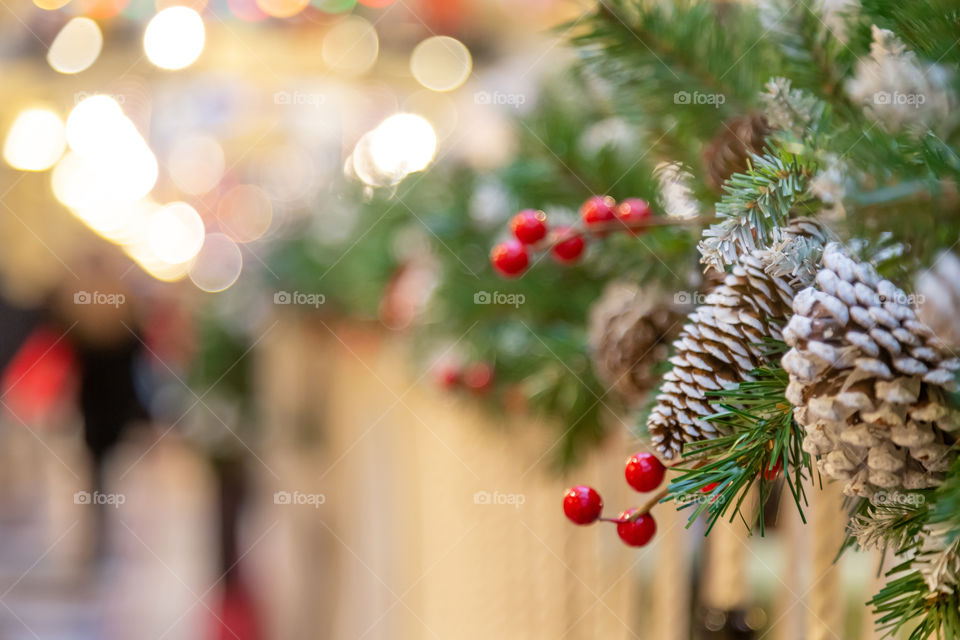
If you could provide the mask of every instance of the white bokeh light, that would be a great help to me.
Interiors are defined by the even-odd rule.
[[[403,113],[391,116],[382,122],[371,134],[369,151],[371,159],[382,174],[394,177],[398,181],[410,173],[423,170],[430,164],[436,152],[437,144],[436,134],[429,122],[416,114]]]
[[[200,289],[207,292],[217,292],[224,291],[235,283],[239,277],[243,266],[243,260],[241,251],[237,244],[225,235],[217,232],[206,236],[203,246],[190,267],[189,276],[192,282]]]
[[[163,206],[152,213],[146,231],[146,240],[153,254],[162,261],[171,264],[181,264],[193,259],[204,244],[205,230],[203,220],[194,208],[183,202],[175,202]]]
[[[43,171],[53,166],[62,156],[66,146],[65,128],[61,118],[51,111],[43,109],[28,109],[19,114],[7,135],[3,149],[4,158],[9,165],[17,169],[27,171]]]
[[[52,68],[60,73],[69,74],[78,73],[87,69],[96,61],[101,52],[103,44],[102,32],[96,22],[86,17],[77,17],[70,20],[61,30],[51,44],[47,56],[47,61]]]
[[[205,31],[202,18],[194,9],[182,6],[175,6],[160,11],[150,20],[145,31],[143,40],[145,53],[150,61],[158,67],[169,70],[176,70],[184,68],[194,63],[203,51],[205,40]]]

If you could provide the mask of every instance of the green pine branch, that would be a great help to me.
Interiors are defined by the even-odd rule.
[[[807,193],[812,170],[798,155],[787,151],[770,149],[762,156],[753,155],[749,169],[744,173],[734,175],[724,184],[724,194],[716,207],[717,217],[722,220],[705,230],[700,245],[703,262],[720,270],[726,265],[735,262],[739,254],[766,247],[778,239],[778,231],[786,225],[791,213],[810,213],[814,211],[815,200]]]
[[[681,509],[691,508],[690,523],[703,514],[706,518],[708,534],[718,519],[729,516],[731,522],[739,515],[748,527],[759,525],[760,535],[764,533],[762,510],[773,489],[777,469],[783,469],[785,480],[802,518],[807,499],[803,485],[805,478],[812,477],[811,458],[802,448],[803,430],[793,419],[793,407],[784,396],[789,377],[777,364],[751,372],[753,380],[741,382],[736,388],[709,393],[723,410],[707,419],[720,426],[724,435],[708,440],[691,442],[685,445],[684,458],[698,463],[693,466],[681,469],[681,475],[670,483],[665,501],[673,501]],[[755,513],[744,514],[741,509],[753,484],[759,484],[759,498]]]
[[[908,640],[949,639],[960,638],[960,592],[955,591],[949,594],[931,593],[922,575],[912,567],[913,561],[909,559],[890,570],[886,576],[897,576],[889,581],[878,594],[871,599],[869,604],[873,605],[878,629],[885,632],[884,637],[893,637],[902,630],[910,629]]]

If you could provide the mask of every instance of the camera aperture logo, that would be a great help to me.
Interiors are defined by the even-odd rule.
[[[124,294],[120,293],[112,293],[95,291],[91,292],[87,291],[77,291],[74,295],[74,304],[81,305],[105,305],[117,308],[125,303],[126,298]]]
[[[325,495],[318,493],[305,493],[298,491],[289,491],[281,490],[274,493],[273,502],[278,505],[307,505],[312,506],[317,510],[326,500]]]
[[[490,492],[481,490],[473,494],[473,500],[476,505],[505,505],[512,506],[517,509],[525,503],[526,499],[524,494],[514,493],[504,493],[497,491]]]
[[[479,291],[474,294],[474,304],[483,305],[508,305],[516,308],[525,303],[526,298],[524,294],[510,294],[497,291],[492,292],[484,291]]]
[[[274,304],[283,305],[314,306],[312,307],[317,308],[325,303],[325,295],[321,293],[311,293],[296,291],[292,292],[284,291],[276,291],[273,298]]]
[[[73,496],[74,504],[81,505],[107,505],[116,508],[125,503],[126,499],[124,494],[114,493],[102,493],[98,491],[91,492],[87,491],[76,491]]]

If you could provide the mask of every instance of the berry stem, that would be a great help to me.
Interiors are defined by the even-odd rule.
[[[663,216],[656,216],[640,220],[630,221],[619,219],[603,222],[597,222],[587,226],[581,222],[571,225],[568,229],[568,233],[560,235],[550,234],[546,240],[536,245],[538,249],[548,250],[567,239],[572,235],[578,235],[582,237],[593,237],[602,236],[612,231],[630,231],[658,227],[706,226],[712,223],[717,219],[713,216],[702,216],[680,219]]]
[[[645,503],[622,521],[630,522],[635,521],[648,512],[662,500],[669,493],[669,483],[655,494]],[[708,460],[704,459],[695,463],[692,468],[697,469],[707,464]],[[666,466],[671,469],[680,465],[684,461],[680,461],[671,465]],[[621,522],[619,519],[614,521]]]

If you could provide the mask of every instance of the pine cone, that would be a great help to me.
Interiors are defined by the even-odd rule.
[[[960,414],[948,408],[942,392],[954,386],[954,372],[960,368],[960,360],[950,357],[938,346],[931,330],[917,319],[902,290],[880,278],[872,267],[849,258],[838,243],[828,244],[814,285],[798,293],[793,302],[794,315],[784,331],[784,339],[792,348],[781,361],[790,378],[786,396],[795,406],[794,419],[807,430],[803,450],[817,457],[821,473],[846,482],[844,493],[871,498],[878,490],[918,489],[936,486],[955,455],[949,450],[960,425]]]
[[[766,138],[772,130],[765,117],[760,113],[754,113],[735,118],[724,122],[721,128],[703,152],[703,159],[711,185],[718,190],[731,175],[744,172],[747,168],[749,155],[762,153]]]
[[[643,290],[633,284],[625,282],[612,282],[590,309],[588,340],[595,373],[600,380],[611,387],[629,404],[634,405],[641,401],[656,384],[653,368],[655,364],[667,359],[669,342],[678,333],[683,315],[680,309],[665,298],[663,292]]]
[[[773,252],[757,250],[742,257],[721,284],[712,289],[701,306],[688,316],[689,321],[674,344],[676,354],[669,360],[674,367],[667,373],[647,422],[652,441],[664,458],[671,459],[680,455],[683,443],[717,437],[720,427],[703,419],[719,411],[719,406],[709,401],[706,392],[730,388],[751,377],[749,372],[766,363],[766,355],[760,343],[767,338],[781,339],[781,331],[790,315],[792,298],[799,287],[789,275],[774,276],[767,272],[770,262],[778,257]],[[799,236],[824,240],[827,232],[815,221],[797,218],[785,231],[786,241]]]
[[[936,259],[932,268],[919,276],[916,283],[918,298],[917,314],[920,320],[930,327],[936,337],[944,347],[954,350],[960,349],[960,260],[952,252],[942,252]]]

